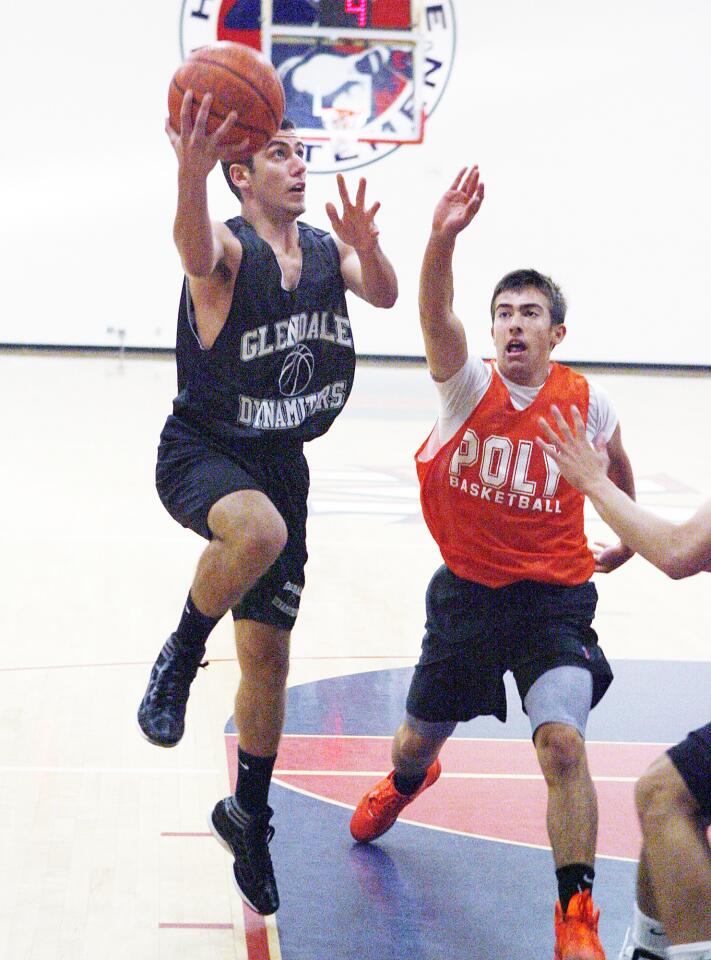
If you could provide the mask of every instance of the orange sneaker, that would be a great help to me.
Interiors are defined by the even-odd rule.
[[[555,903],[555,945],[554,960],[605,960],[605,954],[597,932],[599,916],[599,910],[594,911],[590,890],[585,890],[581,893],[577,893],[572,897],[564,918],[560,902]]]
[[[436,782],[441,772],[441,765],[438,758],[428,769],[423,783],[415,793],[408,796],[400,794],[395,788],[393,782],[394,770],[378,783],[362,797],[351,819],[350,830],[354,839],[359,842],[368,842],[381,836],[392,827],[401,811],[426,789]]]

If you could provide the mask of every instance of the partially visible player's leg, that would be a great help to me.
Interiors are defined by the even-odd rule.
[[[269,849],[274,830],[270,824],[273,811],[268,805],[268,794],[284,720],[291,631],[297,618],[301,594],[305,583],[308,470],[304,456],[296,456],[287,464],[274,460],[270,468],[269,489],[288,528],[288,540],[277,559],[233,608],[236,644],[241,676],[235,702],[235,722],[239,737],[236,794],[219,802],[210,815],[209,822],[214,835],[234,856],[233,874],[236,886],[243,899],[260,914],[272,914],[278,909],[279,900]]]
[[[207,637],[218,621],[273,564],[283,549],[287,539],[286,527],[282,518],[268,498],[258,490],[243,489],[223,496],[211,506],[205,522],[211,539],[200,558],[195,576],[179,625],[161,650],[152,670],[147,689],[138,711],[138,722],[144,736],[157,746],[171,747],[180,741],[184,731],[185,713],[191,683],[204,656]],[[249,482],[239,477],[235,482]]]
[[[563,664],[542,673],[531,686],[523,701],[531,723],[537,755],[548,789],[547,826],[555,863],[559,894],[555,912],[555,960],[604,960],[604,953],[597,931],[599,912],[594,910],[592,899],[597,828],[597,798],[587,763],[584,734],[592,699],[593,678],[586,668]]]
[[[420,658],[408,692],[405,720],[395,735],[392,747],[393,770],[362,797],[351,820],[350,829],[355,840],[366,842],[377,838],[390,829],[403,809],[438,779],[442,769],[437,756],[458,723],[488,712],[505,719],[505,690],[494,635],[497,591],[460,578],[443,565],[432,577],[426,595],[426,629]]]
[[[369,842],[381,836],[391,828],[404,808],[440,777],[441,767],[438,757],[440,750],[456,726],[456,722],[429,722],[420,720],[408,715],[396,733],[392,745],[393,770],[362,797],[351,819],[350,828],[352,836],[359,842]]]
[[[190,592],[195,604],[205,615],[218,618],[240,601],[245,594],[279,557],[287,542],[287,529],[284,520],[269,499],[261,491],[244,489],[232,493],[222,498],[211,507],[207,520],[212,537],[200,558]]]
[[[687,739],[654,762],[637,783],[635,797],[643,835],[644,856],[651,878],[656,906],[670,942],[675,946],[699,944],[688,956],[711,956],[711,854],[707,837],[707,830],[711,816],[711,724],[689,735]]]
[[[241,674],[235,705],[235,722],[239,735],[237,784],[235,794],[218,802],[209,818],[209,825],[215,837],[234,857],[233,875],[237,891],[253,909],[262,914],[272,914],[278,909],[279,899],[269,848],[274,831],[270,824],[273,811],[268,805],[268,793],[284,720],[289,659],[290,631],[270,624],[238,619],[234,626]]]

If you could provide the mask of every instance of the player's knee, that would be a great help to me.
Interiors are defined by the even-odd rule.
[[[653,763],[640,778],[635,786],[635,802],[639,819],[643,832],[655,831],[658,825],[668,821],[671,817],[680,815],[696,817],[698,813],[697,806],[684,781],[669,758],[664,756]]]
[[[246,494],[232,495],[215,504],[209,514],[208,521],[213,532],[222,542],[228,550],[239,558],[245,557],[266,569],[272,565],[286,546],[288,535],[286,524],[280,514],[267,498],[262,495],[250,492]]]
[[[541,768],[546,780],[567,780],[578,775],[585,762],[585,751],[583,738],[574,727],[556,723],[547,723],[540,726],[536,732],[534,740]]]

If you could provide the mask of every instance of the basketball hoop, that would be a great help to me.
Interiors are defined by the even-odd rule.
[[[364,128],[366,118],[363,111],[356,109],[340,107],[323,107],[321,117],[324,130],[327,131],[334,157],[348,155],[356,152],[359,132]]]

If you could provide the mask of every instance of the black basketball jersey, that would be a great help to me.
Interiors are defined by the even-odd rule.
[[[283,288],[281,268],[271,247],[244,218],[238,216],[226,223],[242,244],[243,256],[226,322],[211,349],[205,351],[200,344],[187,278],[184,282],[179,310],[176,351],[179,393],[174,402],[174,414],[200,426],[222,443],[242,438],[309,440],[326,432],[343,407],[353,386],[355,356],[338,250],[330,234],[301,222],[297,223],[302,254],[302,273],[293,292]]]

